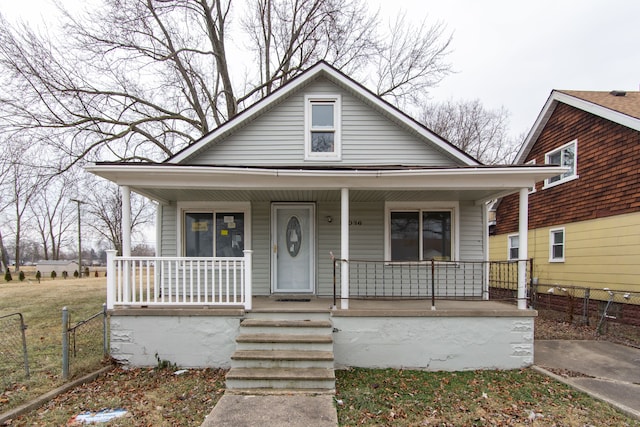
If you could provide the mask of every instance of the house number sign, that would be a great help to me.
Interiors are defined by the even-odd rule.
[[[302,233],[300,224],[299,219],[295,216],[291,216],[289,220],[287,226],[286,233],[286,237],[287,249],[291,257],[296,257],[300,250],[302,237]]]

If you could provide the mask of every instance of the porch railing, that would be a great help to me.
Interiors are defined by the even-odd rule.
[[[463,300],[467,299],[488,300],[490,295],[511,295],[511,299],[517,299],[517,295],[510,293],[517,291],[518,281],[518,261],[442,261],[432,260],[409,262],[396,262],[376,260],[360,260],[354,259],[346,260],[333,258],[334,270],[334,305],[339,297],[340,269],[343,263],[349,263],[349,299],[418,299],[431,300],[433,308],[436,300]],[[529,278],[534,260],[527,260]],[[495,294],[496,289],[507,291],[502,294]]]
[[[232,306],[242,305],[246,309],[251,309],[252,292],[251,273],[252,252],[246,249],[244,257],[219,257],[203,258],[181,257],[115,257],[115,251],[108,251],[107,270],[107,308],[112,309],[116,306],[204,306],[208,305],[219,306]]]

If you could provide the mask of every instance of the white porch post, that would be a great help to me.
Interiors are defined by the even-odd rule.
[[[244,256],[245,268],[244,275],[245,284],[244,295],[245,299],[244,304],[245,310],[252,310],[252,256],[253,250],[243,250]]]
[[[121,186],[122,200],[122,255],[126,257],[131,256],[131,212],[130,189],[128,186]]]
[[[528,196],[529,188],[521,188],[519,194],[519,231],[518,280],[517,294],[518,302],[518,309],[527,309],[526,290],[526,270],[528,255]]]
[[[107,309],[113,309],[115,301],[116,295],[116,285],[117,281],[116,274],[115,261],[116,251],[112,249],[106,251],[107,257]]]
[[[122,202],[122,257],[131,257],[131,212],[130,189],[128,186],[121,186]],[[131,285],[130,262],[125,260],[123,264],[123,302],[130,302],[131,296]]]
[[[349,309],[349,262],[348,264],[349,256],[349,188],[342,188],[341,191],[341,253],[340,251],[342,261],[341,266],[341,309]]]

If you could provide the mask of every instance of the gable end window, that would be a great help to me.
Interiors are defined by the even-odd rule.
[[[550,246],[550,253],[549,262],[564,262],[565,258],[565,232],[564,228],[559,228],[550,230],[549,240]]]
[[[570,168],[567,172],[547,179],[545,181],[545,188],[554,186],[578,178],[577,171],[577,140],[574,140],[554,150],[545,154],[545,163],[548,164],[558,165]]]
[[[341,99],[340,95],[305,95],[305,160],[339,160],[341,156]]]

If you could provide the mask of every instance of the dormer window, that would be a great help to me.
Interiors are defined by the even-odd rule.
[[[340,95],[305,95],[305,160],[339,160],[341,156],[340,126],[341,100]]]

